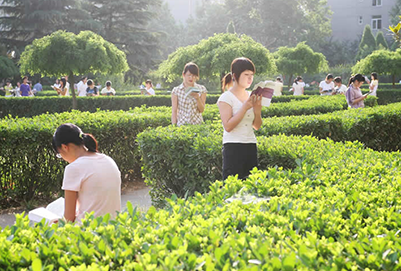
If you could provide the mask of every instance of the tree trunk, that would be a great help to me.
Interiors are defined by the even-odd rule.
[[[395,76],[393,73],[392,78],[393,88],[395,88]]]
[[[291,83],[293,75],[291,74],[289,77],[288,85],[288,89],[289,91],[292,85]]]
[[[74,81],[74,76],[73,72],[70,72],[69,76],[69,80],[68,81],[70,85],[72,94],[72,109],[78,109],[77,106],[76,94],[75,93],[74,85],[75,79]]]

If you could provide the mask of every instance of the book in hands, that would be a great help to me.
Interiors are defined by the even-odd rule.
[[[49,204],[46,208],[41,207],[30,211],[28,215],[28,217],[31,221],[35,222],[39,222],[43,219],[45,219],[45,222],[49,224],[56,222],[64,216],[64,198],[61,197]]]
[[[270,106],[271,100],[275,91],[279,91],[281,88],[281,86],[275,82],[271,81],[262,81],[255,85],[251,95],[262,95],[262,106],[266,106],[266,107]]]
[[[186,91],[185,98],[188,97],[189,94],[193,92],[196,93],[200,93],[201,90],[199,88],[193,87],[188,87],[190,88],[186,88],[185,91]]]

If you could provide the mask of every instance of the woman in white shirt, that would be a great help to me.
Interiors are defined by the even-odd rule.
[[[332,94],[334,90],[334,86],[335,88],[333,81],[334,78],[332,74],[328,74],[325,79],[325,80],[320,82],[319,87],[319,91],[321,95],[332,95]]]
[[[335,86],[334,90],[333,95],[340,94],[345,95],[346,92],[348,88],[344,85],[342,83],[342,78],[340,77],[336,77],[335,79],[334,77],[334,82]]]
[[[238,174],[238,178],[243,179],[247,177],[252,169],[258,165],[257,156],[257,141],[253,129],[257,130],[262,126],[261,109],[261,96],[252,95],[246,89],[250,87],[253,81],[255,71],[255,67],[251,60],[244,58],[236,58],[231,65],[231,73],[227,78],[231,77],[233,85],[230,89],[221,95],[218,101],[218,105],[222,122],[224,128],[223,141],[223,180],[229,176]]]
[[[301,76],[298,76],[294,81],[293,85],[292,86],[294,93],[293,95],[295,96],[299,96],[304,94],[304,90],[305,84]]]
[[[379,83],[378,78],[378,76],[376,72],[372,72],[374,73],[371,73],[371,82],[369,87],[370,91],[370,95],[377,97],[377,91]]]
[[[99,153],[97,149],[98,145],[96,140],[92,135],[83,133],[79,127],[73,124],[64,124],[59,126],[54,134],[52,142],[53,147],[59,158],[61,158],[69,163],[65,169],[62,188],[65,192],[65,205],[64,218],[69,221],[73,222],[75,221],[79,222],[84,218],[86,213],[94,212],[95,217],[110,214],[113,219],[116,215],[116,212],[121,210],[121,174],[115,162],[109,157],[103,154]]]
[[[153,96],[155,95],[155,91],[154,91],[152,82],[149,78],[147,81],[146,79],[145,85],[146,91],[145,95]]]

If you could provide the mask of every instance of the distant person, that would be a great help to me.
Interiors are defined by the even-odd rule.
[[[53,87],[57,92],[59,96],[69,96],[69,91],[67,87],[67,83],[65,78],[61,78],[60,81],[60,86],[59,88],[55,87]]]
[[[22,78],[23,82],[20,87],[20,92],[21,96],[26,97],[30,96],[32,93],[31,89],[28,83],[28,77],[26,76]]]
[[[145,95],[152,96],[156,95],[155,94],[155,91],[154,91],[152,82],[149,78],[147,81],[146,79],[145,86],[146,91]]]
[[[371,73],[371,82],[369,87],[370,91],[370,95],[373,96],[377,97],[377,90],[379,85],[378,76],[376,72],[372,72],[374,73]]]
[[[280,96],[282,95],[283,85],[284,87],[281,77],[277,77],[276,80],[276,84],[280,87],[277,90],[275,89],[273,96]]]
[[[345,94],[347,90],[347,85],[346,87],[343,83],[342,85],[342,78],[340,77],[335,77],[333,83],[334,81],[335,86],[333,94],[334,95],[338,94],[345,95]]]
[[[16,88],[14,89],[13,93],[15,97],[21,97],[20,86],[21,88],[21,84],[18,80]]]
[[[349,83],[349,87],[346,93],[346,98],[348,105],[352,108],[363,108],[364,106],[364,101],[369,93],[363,95],[361,90],[360,88],[365,81],[365,77],[364,76],[360,74],[356,74],[355,76],[351,77]]]
[[[66,82],[65,88],[66,87],[68,91],[68,93],[69,95],[70,88],[70,83],[68,81],[68,76],[65,76],[64,78]],[[66,96],[70,96],[68,95],[66,95]]]
[[[77,85],[77,95],[81,97],[86,96],[87,92],[86,91],[88,87],[87,84],[87,77],[82,77],[78,84]]]
[[[6,85],[4,87],[0,88],[4,93],[5,91],[5,97],[14,97],[13,90],[13,88],[11,84],[10,80],[6,80]]]
[[[161,89],[161,85],[162,84],[158,83],[157,82],[156,89]]]
[[[87,82],[88,87],[86,91],[88,97],[89,96],[99,96],[99,92],[93,81],[90,78]]]
[[[326,80],[321,81],[319,85],[319,91],[321,95],[332,95],[335,86],[333,82],[334,78],[332,74],[328,74],[325,79]]]
[[[185,65],[182,75],[183,79],[183,83],[172,90],[171,98],[172,100],[172,116],[171,120],[173,125],[182,126],[180,125],[190,124],[194,125],[203,123],[203,119],[202,114],[205,108],[206,98],[207,91],[205,87],[196,83],[199,78],[199,70],[198,66],[194,63],[190,62]]]
[[[223,77],[222,82],[222,92],[224,92],[231,89],[233,86],[233,81],[232,74],[230,73],[228,73]]]
[[[41,80],[39,80],[38,83],[36,83],[33,87],[33,93],[36,94],[38,92],[43,90],[43,87],[41,83]]]
[[[55,87],[60,88],[60,81],[61,80],[57,79],[56,78],[55,83],[52,87],[54,86]]]
[[[295,96],[299,96],[304,94],[304,90],[305,84],[303,81],[303,78],[300,76],[298,76],[294,81],[293,86],[292,84],[293,92],[294,92],[293,95]]]
[[[121,211],[121,174],[118,167],[113,159],[106,155],[98,152],[98,144],[95,138],[90,134],[83,133],[79,127],[73,124],[64,124],[59,126],[53,136],[52,143],[53,148],[58,156],[70,164],[65,167],[62,189],[64,192],[65,203],[64,218],[68,221],[80,223],[87,213],[94,212],[94,217],[102,216],[109,214],[112,219],[116,217],[117,213]]]
[[[116,92],[115,91],[111,86],[112,86],[112,83],[109,81],[106,82],[106,87],[102,89],[101,94],[104,96],[114,96]]]

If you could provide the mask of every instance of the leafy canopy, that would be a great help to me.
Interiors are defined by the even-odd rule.
[[[12,77],[19,75],[19,71],[18,69],[12,60],[7,57],[1,56],[0,57],[0,80]]]
[[[222,75],[230,71],[231,63],[236,57],[247,57],[254,62],[257,74],[265,74],[269,72],[274,72],[276,68],[274,63],[274,59],[268,50],[261,44],[255,41],[251,38],[245,35],[238,36],[234,34],[226,33],[224,34],[217,34],[207,39],[202,40],[199,44],[181,47],[173,53],[169,55],[168,59],[161,63],[157,72],[169,82],[176,80],[181,76],[185,64],[189,62],[194,62],[200,67],[200,78],[216,79],[220,79]]]
[[[102,73],[117,74],[129,70],[124,52],[120,51],[116,46],[105,40],[100,36],[90,31],[83,31],[76,35],[73,33],[60,30],[52,34],[36,40],[31,45],[27,46],[20,59],[20,68],[22,73],[37,74],[42,74],[42,76],[60,76],[72,74],[79,75],[90,73]]]

